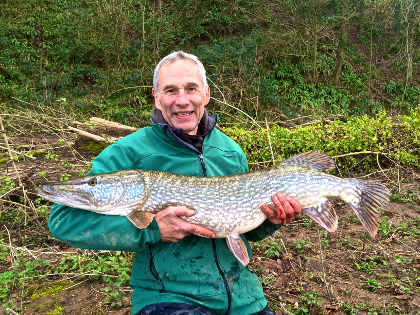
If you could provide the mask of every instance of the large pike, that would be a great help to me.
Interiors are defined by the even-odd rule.
[[[195,215],[184,219],[205,226],[214,231],[217,237],[225,237],[230,250],[243,265],[247,265],[249,261],[246,247],[239,235],[254,229],[263,223],[266,217],[260,208],[262,204],[271,203],[271,196],[278,191],[295,198],[300,204],[304,212],[328,231],[333,232],[337,229],[338,222],[336,214],[328,199],[337,197],[350,205],[370,235],[374,238],[378,230],[379,210],[387,205],[390,192],[383,184],[369,180],[336,177],[323,172],[334,168],[335,164],[332,158],[318,152],[310,152],[297,155],[283,161],[279,166],[266,170],[221,177],[199,177],[185,176],[155,171],[131,170],[88,176],[70,181],[45,184],[40,187],[38,194],[53,202],[108,215],[126,216],[137,227],[144,228],[152,221],[154,214],[170,205],[182,205],[195,210]]]

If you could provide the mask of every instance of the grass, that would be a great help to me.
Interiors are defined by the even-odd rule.
[[[129,253],[101,251],[89,251],[74,249],[52,238],[47,227],[49,204],[32,194],[35,185],[45,181],[65,180],[82,175],[89,169],[92,157],[96,154],[96,146],[68,131],[66,126],[75,120],[73,116],[46,109],[41,113],[30,111],[10,111],[14,119],[7,119],[7,133],[10,149],[19,153],[19,159],[11,159],[0,165],[5,172],[0,178],[0,202],[2,206],[0,213],[0,303],[2,311],[27,312],[58,314],[69,312],[71,306],[66,296],[79,296],[77,302],[82,313],[88,314],[93,308],[104,315],[112,310],[129,310],[131,288],[128,284],[133,255]],[[399,183],[396,171],[389,171],[383,180],[401,187],[395,197],[393,206],[382,213],[377,239],[371,240],[349,208],[338,204],[339,227],[336,233],[327,233],[309,218],[302,216],[263,241],[252,244],[255,255],[249,267],[259,276],[269,303],[273,309],[294,314],[318,314],[339,311],[349,314],[372,313],[408,314],[416,308],[412,301],[418,294],[418,258],[417,244],[419,224],[418,215],[418,199],[400,196],[414,196],[418,189],[409,170],[400,169]],[[30,198],[31,204],[22,197],[22,188],[18,186],[18,174],[23,182]],[[102,134],[110,131],[83,124],[83,128]],[[31,130],[25,129],[29,122],[33,126]]]

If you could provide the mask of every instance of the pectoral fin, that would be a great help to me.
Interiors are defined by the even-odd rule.
[[[155,214],[149,212],[141,211],[134,211],[130,214],[126,216],[137,228],[142,229],[147,227],[152,221],[155,215]]]
[[[227,235],[226,240],[228,247],[235,257],[240,261],[243,266],[247,266],[249,262],[249,257],[246,245],[242,239],[239,234],[232,234],[228,236]]]
[[[323,199],[319,204],[313,207],[305,208],[304,207],[303,212],[323,227],[330,232],[335,232],[337,228],[338,224],[338,220],[335,212],[330,203],[327,199]]]

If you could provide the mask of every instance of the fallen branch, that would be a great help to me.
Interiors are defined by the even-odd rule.
[[[68,129],[73,131],[79,134],[80,136],[88,138],[98,142],[103,142],[111,144],[112,143],[120,139],[118,138],[112,137],[108,137],[106,138],[90,133],[83,130],[79,129],[69,126]]]
[[[98,124],[108,128],[115,129],[130,131],[135,131],[139,129],[133,127],[114,122],[100,118],[96,117],[92,117],[91,116],[90,121]]]

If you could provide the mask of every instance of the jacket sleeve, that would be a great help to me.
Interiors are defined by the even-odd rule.
[[[75,247],[87,249],[141,251],[146,248],[145,244],[153,244],[159,242],[161,238],[159,228],[155,220],[147,227],[143,229],[136,228],[126,217],[110,215],[110,216],[56,204],[51,207],[49,222],[49,228],[51,233],[54,237],[67,243]],[[93,162],[93,166],[91,170],[88,174],[106,173],[126,169],[134,168],[135,164],[129,152],[120,147],[118,144],[114,144],[103,151]]]

